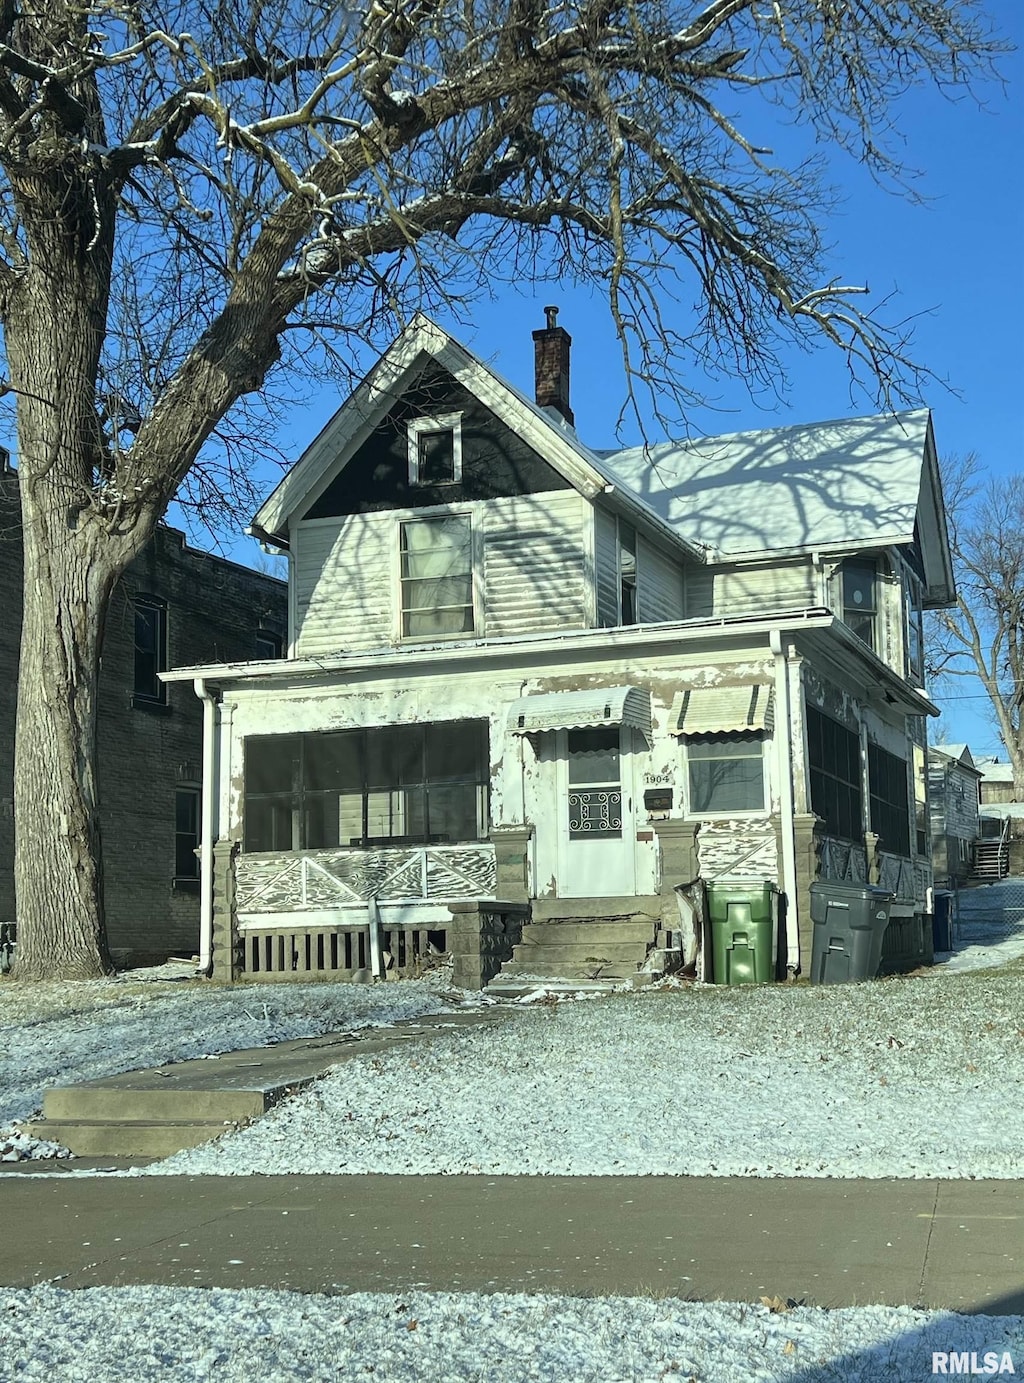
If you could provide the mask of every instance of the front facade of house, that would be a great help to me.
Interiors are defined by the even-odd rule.
[[[98,756],[108,937],[115,960],[122,965],[165,960],[171,954],[193,955],[198,938],[200,881],[198,864],[203,768],[203,711],[190,686],[162,684],[159,676],[170,664],[219,658],[265,658],[281,652],[286,631],[287,592],[281,581],[190,547],[179,531],[162,526],[120,581],[112,597],[105,630],[98,702]],[[17,473],[11,470],[0,481],[0,590],[4,606],[0,639],[0,926],[15,924],[13,774],[22,597],[22,557]]]
[[[895,894],[892,929],[912,930],[931,905],[924,719],[935,711],[922,689],[921,610],[948,602],[953,586],[927,412],[746,434],[642,452],[594,453],[577,441],[568,404],[569,336],[553,322],[536,334],[537,400],[527,400],[440,329],[419,317],[319,436],[256,516],[253,532],[289,557],[289,649],[280,664],[203,666],[169,674],[170,681],[196,678],[208,701],[216,786],[207,805],[211,838],[206,917],[227,909],[243,935],[315,931],[321,963],[333,932],[373,900],[394,927],[445,930],[455,910],[508,903],[554,919],[639,910],[678,926],[677,885],[737,878],[771,881],[784,901],[778,973],[809,972],[811,928],[807,889],[816,876],[880,883]]]

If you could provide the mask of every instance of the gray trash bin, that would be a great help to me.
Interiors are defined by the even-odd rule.
[[[891,892],[871,885],[821,879],[810,885],[813,931],[811,983],[837,983],[874,978],[879,968],[883,939],[894,897]]]

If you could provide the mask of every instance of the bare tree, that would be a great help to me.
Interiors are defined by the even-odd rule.
[[[958,596],[956,607],[935,614],[931,658],[935,674],[980,680],[991,704],[994,720],[1012,766],[1015,800],[1024,801],[1024,474],[985,478],[976,454],[949,459],[943,464],[943,479]]]
[[[631,376],[690,401],[681,384],[697,362],[771,382],[783,343],[828,338],[884,402],[915,396],[920,380],[899,325],[887,326],[861,307],[860,289],[825,279],[821,223],[829,201],[815,164],[781,168],[735,112],[761,130],[775,102],[886,179],[900,179],[900,160],[886,149],[896,100],[920,80],[959,90],[984,77],[1000,46],[970,0],[555,0],[373,0],[348,8],[323,0],[5,0],[0,6],[0,308],[16,414],[24,533],[25,607],[16,757],[18,974],[85,976],[106,970],[95,761],[97,663],[108,600],[118,578],[180,490],[205,502],[245,478],[246,451],[223,441],[242,400],[264,396],[268,378],[299,363],[310,341],[348,359],[347,342],[381,339],[418,306],[465,301],[502,279],[572,275],[605,288]]]

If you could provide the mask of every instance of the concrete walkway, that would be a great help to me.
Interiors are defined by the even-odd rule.
[[[431,1290],[673,1295],[698,1299],[752,1300],[769,1295],[824,1306],[903,1304],[998,1314],[1024,1312],[1024,1193],[1018,1182],[876,1181],[660,1178],[543,1178],[452,1176],[85,1177],[67,1174],[0,1178],[0,1221],[4,1229],[0,1284],[18,1287],[51,1280],[67,1287],[148,1283],[210,1287],[269,1287],[321,1292]]]

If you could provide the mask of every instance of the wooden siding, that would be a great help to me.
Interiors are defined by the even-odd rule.
[[[641,538],[638,542],[638,575],[637,580],[638,622],[642,624],[678,620],[684,616],[682,567],[679,562]]]
[[[585,626],[585,575],[583,529],[586,502],[574,491],[494,500],[478,508],[483,531],[484,565],[483,581],[485,630],[488,636],[497,637],[564,628],[580,628]]]
[[[298,525],[294,538],[294,577],[296,585],[296,657],[319,656],[389,644],[393,638],[393,578],[394,518],[389,514],[352,516],[344,520]]]
[[[598,627],[613,627],[619,624],[619,582],[617,544],[617,517],[600,507],[595,507],[594,513],[595,531],[595,571],[597,622]]]
[[[696,569],[687,575],[685,610],[687,618],[718,617],[807,607],[817,603],[813,569],[809,563],[793,563],[786,565]]]

